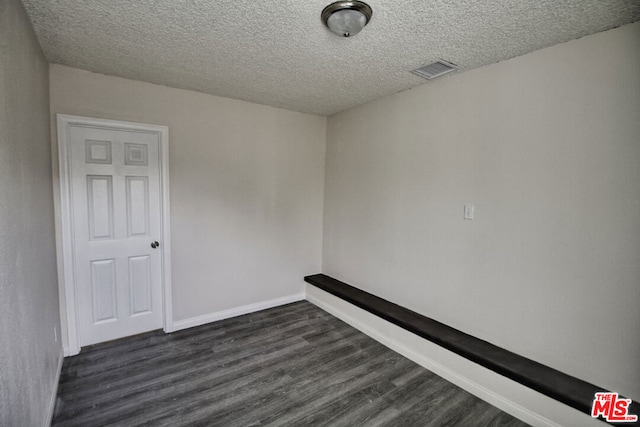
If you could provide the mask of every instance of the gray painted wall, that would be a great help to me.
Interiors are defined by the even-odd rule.
[[[57,376],[57,369],[61,354],[61,343],[54,341],[54,327],[60,332],[54,229],[49,121],[48,66],[19,0],[1,0],[0,5],[0,338],[0,426],[41,426],[46,422]]]
[[[332,116],[328,121],[323,272],[493,343],[603,387],[640,399],[640,114],[640,22],[433,82]],[[475,220],[463,220],[463,204],[475,203]]]
[[[320,270],[322,249],[322,227],[326,118],[246,102],[89,72],[54,64],[50,66],[51,111],[53,122],[57,113],[165,125],[169,126],[169,157],[171,204],[172,272],[174,320],[179,321],[303,293],[303,276]],[[57,150],[56,124],[54,122],[53,147]]]

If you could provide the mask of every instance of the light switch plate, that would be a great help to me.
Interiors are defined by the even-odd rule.
[[[464,207],[464,219],[467,220],[473,220],[474,216],[474,205],[470,204],[465,204]]]

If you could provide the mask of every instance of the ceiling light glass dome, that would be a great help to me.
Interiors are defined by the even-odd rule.
[[[348,37],[358,34],[368,23],[372,16],[372,10],[370,6],[363,2],[359,1],[338,1],[327,6],[322,12],[321,16],[324,23],[331,31],[340,36]]]

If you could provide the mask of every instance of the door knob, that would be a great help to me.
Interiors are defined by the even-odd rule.
[[[156,248],[160,246],[159,242],[155,241],[151,243],[151,247],[155,249]]]

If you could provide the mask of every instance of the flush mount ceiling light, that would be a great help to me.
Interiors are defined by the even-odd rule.
[[[363,2],[359,1],[338,1],[329,5],[322,11],[321,18],[325,25],[333,32],[341,36],[348,37],[355,35],[363,29],[368,23],[372,16],[372,10],[370,6]]]

